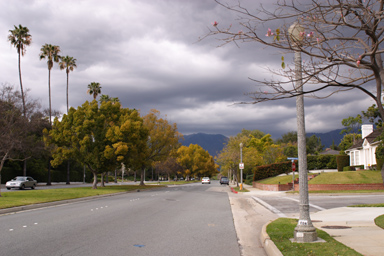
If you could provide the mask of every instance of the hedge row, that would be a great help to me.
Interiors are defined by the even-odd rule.
[[[254,167],[252,170],[253,174],[254,172],[253,181],[255,181],[279,175],[284,173],[288,173],[292,171],[292,165],[291,161],[287,161],[287,162],[278,163],[274,164],[259,166]],[[295,161],[296,163],[296,169],[298,169],[297,161]]]
[[[349,166],[349,156],[345,155],[319,155],[315,156],[307,156],[307,170],[328,169],[338,169],[338,171],[343,171],[344,166]],[[278,163],[274,164],[259,166],[253,168],[252,171],[254,174],[253,181],[256,181],[279,175],[284,173],[288,173],[292,171],[292,164],[290,160],[286,162]],[[296,170],[298,170],[298,163],[299,162],[295,161],[296,165]]]

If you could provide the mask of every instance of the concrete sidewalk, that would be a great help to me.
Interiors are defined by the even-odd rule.
[[[335,239],[358,252],[366,256],[379,256],[384,255],[384,230],[375,225],[374,220],[377,217],[384,214],[384,207],[342,207],[311,213],[311,219],[315,227],[325,231]],[[276,255],[282,255],[270,239],[265,230],[268,223],[265,223],[260,238],[262,245],[269,256]],[[286,192],[281,192],[265,191],[254,188],[248,185],[244,185],[244,187],[251,192],[247,193],[244,193],[244,196],[273,195],[283,194]]]

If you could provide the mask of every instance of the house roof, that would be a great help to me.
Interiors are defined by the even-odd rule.
[[[350,149],[362,148],[364,141],[366,140],[371,144],[372,144],[379,141],[376,141],[376,138],[381,135],[382,131],[382,129],[377,129],[371,133],[364,138],[363,139],[359,139],[356,143],[346,150],[347,151],[352,150]]]

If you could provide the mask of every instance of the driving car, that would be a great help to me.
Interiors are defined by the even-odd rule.
[[[12,188],[17,188],[21,190],[26,188],[28,187],[32,189],[33,189],[36,187],[37,183],[38,182],[31,177],[29,176],[18,176],[16,177],[10,181],[6,182],[6,186],[7,190],[10,190]]]
[[[203,177],[202,180],[202,184],[206,183],[209,184],[210,184],[210,178],[208,177]]]
[[[220,178],[220,182],[221,186],[222,184],[226,184],[229,185],[229,181],[228,177],[223,176],[223,177]]]

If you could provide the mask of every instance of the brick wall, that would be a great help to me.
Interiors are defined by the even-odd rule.
[[[308,189],[309,191],[332,190],[384,190],[384,186],[383,183],[378,183],[374,184],[308,184]],[[253,182],[253,187],[263,190],[272,191],[288,191],[292,189],[292,184],[265,184]],[[299,184],[295,184],[295,191],[299,191]]]

